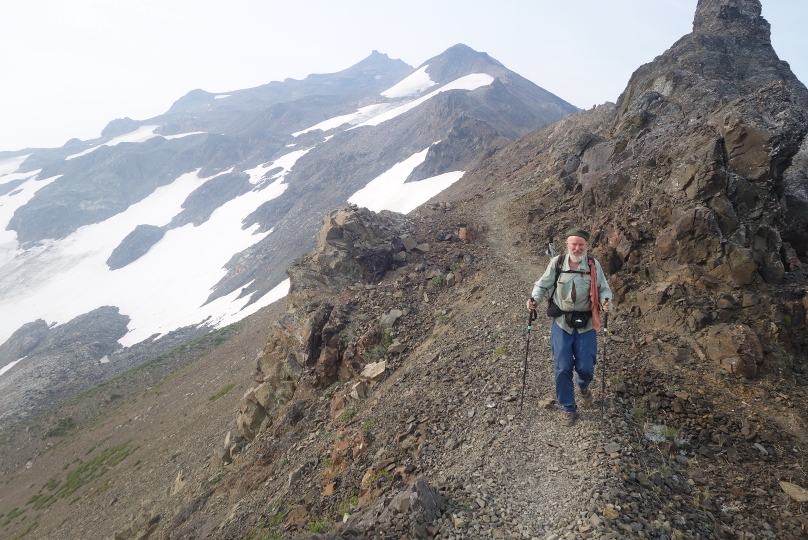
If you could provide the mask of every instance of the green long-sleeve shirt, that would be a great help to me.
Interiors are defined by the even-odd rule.
[[[578,273],[563,273],[559,272],[558,281],[554,301],[562,311],[569,312],[573,311],[584,312],[591,312],[591,305],[589,291],[591,284],[591,276]],[[544,298],[545,294],[553,288],[555,280],[555,267],[559,257],[565,257],[561,270],[570,270],[568,256],[560,255],[551,259],[543,275],[535,282],[531,297],[539,302]],[[601,303],[608,299],[610,300],[610,310],[614,309],[613,295],[599,262],[595,260],[599,301]],[[556,324],[568,333],[572,333],[573,329],[566,324],[564,315],[555,319]],[[578,329],[580,334],[592,329],[592,323],[591,318],[586,327]],[[579,266],[578,270],[588,272],[588,263],[584,260]],[[572,296],[573,287],[576,294],[574,303]]]

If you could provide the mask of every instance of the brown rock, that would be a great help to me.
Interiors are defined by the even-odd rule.
[[[783,260],[785,265],[785,270],[789,272],[793,272],[801,270],[801,266],[802,264],[798,257],[797,253],[790,243],[786,242],[783,242],[781,251]]]
[[[237,426],[239,430],[246,439],[253,440],[261,424],[267,415],[265,410],[257,400],[254,391],[249,391],[242,399],[240,403],[240,410],[237,419]]]
[[[644,314],[656,309],[661,305],[665,303],[668,297],[668,290],[671,284],[665,282],[653,284],[637,294],[637,303],[641,310]]]
[[[720,324],[710,328],[702,342],[707,357],[738,377],[752,378],[756,375],[758,366],[763,360],[763,352],[761,343],[756,333],[746,325],[740,324]]]

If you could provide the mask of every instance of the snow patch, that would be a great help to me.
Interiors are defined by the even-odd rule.
[[[127,142],[136,143],[144,142],[158,135],[153,132],[160,126],[154,125],[148,125],[146,126],[142,126],[131,132],[116,137],[105,143],[88,149],[76,154],[66,157],[65,160],[70,160],[87,154],[94,151],[103,146],[114,146],[118,144]]]
[[[230,95],[217,95],[213,98],[216,99],[222,99],[227,98],[232,96]]]
[[[0,376],[1,376],[12,368],[18,363],[27,357],[23,357],[11,362],[0,369]]]
[[[380,108],[386,108],[386,104],[375,104],[359,108],[356,112],[328,119],[310,127],[292,134],[293,138],[311,131],[318,130],[327,131],[338,127],[345,124],[355,125],[364,121],[378,113]]]
[[[406,214],[453,184],[463,176],[464,171],[458,171],[446,173],[415,182],[404,183],[414,169],[425,161],[429,147],[396,164],[387,171],[378,176],[349,198],[348,202],[362,206],[374,211],[388,210]]]
[[[16,172],[19,167],[31,154],[25,154],[27,155],[18,156],[10,158],[4,160],[0,160],[0,177]]]
[[[394,118],[416,107],[443,92],[453,90],[473,90],[491,84],[494,80],[493,76],[483,73],[475,73],[459,78],[428,94],[398,107],[380,114],[349,129],[354,129],[365,126],[374,126]]]
[[[0,196],[0,268],[16,257],[19,252],[16,230],[6,230],[9,223],[17,209],[28,203],[38,190],[55,181],[60,175],[37,181],[35,178],[39,170],[26,173],[21,173],[30,177],[10,193]],[[20,172],[7,176],[10,177],[18,176]]]
[[[426,72],[427,66],[423,66],[413,73],[389,89],[381,93],[382,96],[390,98],[397,98],[418,95],[428,88],[438,83],[431,80],[429,76]]]
[[[4,342],[20,325],[40,318],[61,324],[101,306],[118,306],[122,315],[130,316],[129,331],[119,342],[124,346],[131,346],[152,336],[208,320],[214,325],[236,320],[251,312],[252,306],[243,311],[251,295],[239,299],[240,289],[205,305],[213,288],[227,273],[225,266],[232,256],[259,242],[272,232],[256,233],[257,225],[242,230],[243,219],[262,204],[280,195],[286,188],[282,175],[264,189],[251,191],[229,201],[214,211],[206,222],[196,227],[191,224],[170,230],[141,258],[118,270],[110,271],[105,263],[114,248],[139,224],[163,226],[182,210],[182,204],[189,194],[210,178],[199,178],[198,171],[182,175],[170,184],[156,189],[152,194],[124,211],[100,223],[83,226],[64,239],[40,242],[37,246],[16,253],[0,267],[0,343]],[[269,298],[261,298],[254,309],[283,296],[285,288],[278,286]],[[288,155],[278,159],[276,163],[292,159]],[[36,183],[44,185],[53,179]]]
[[[171,135],[157,135],[169,140],[186,137],[189,136],[199,134],[204,134],[207,132],[198,131],[196,132],[191,132],[179,134]]]
[[[245,171],[250,176],[249,180],[251,184],[256,185],[262,184],[268,181],[275,181],[276,183],[282,181],[294,165],[298,159],[310,151],[313,147],[307,149],[294,151],[284,155],[272,162],[267,163]],[[282,170],[266,180],[262,179],[268,171],[281,166]]]

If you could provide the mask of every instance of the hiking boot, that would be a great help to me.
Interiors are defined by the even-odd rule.
[[[582,405],[586,407],[592,406],[593,402],[593,392],[588,388],[586,389],[580,389],[581,399]]]
[[[575,422],[577,418],[577,413],[564,411],[562,413],[562,426],[568,427],[572,426]]]

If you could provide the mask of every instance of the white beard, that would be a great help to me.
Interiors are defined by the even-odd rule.
[[[575,255],[569,252],[568,253],[570,260],[571,261],[575,263],[580,263],[585,260],[587,256],[586,250],[583,254],[579,255]]]

